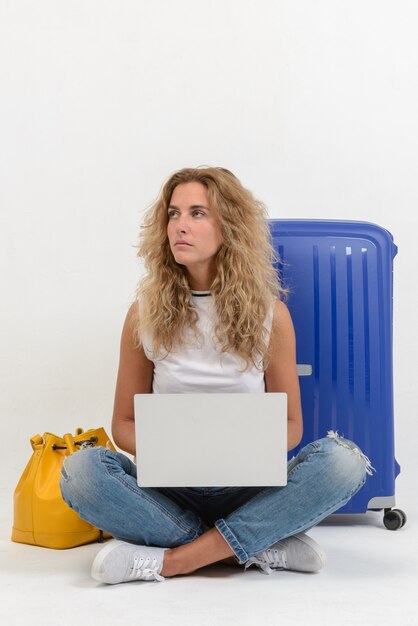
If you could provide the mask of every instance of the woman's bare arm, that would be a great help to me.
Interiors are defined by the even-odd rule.
[[[288,397],[288,451],[300,444],[303,432],[303,424],[301,406],[299,382],[296,366],[296,344],[294,328],[289,311],[283,302],[277,301],[274,311],[272,331],[270,340],[271,358],[265,373],[265,384],[267,392],[286,392]]]
[[[143,348],[135,348],[133,323],[136,304],[130,307],[126,317],[122,332],[120,348],[120,359],[116,386],[112,424],[112,434],[114,441],[119,448],[135,456],[135,439],[134,406],[133,395],[139,393],[152,393],[153,364],[145,355]]]

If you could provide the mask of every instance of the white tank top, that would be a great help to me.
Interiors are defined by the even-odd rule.
[[[186,341],[180,346],[175,348],[165,356],[153,358],[151,342],[144,337],[143,346],[145,354],[154,364],[153,387],[153,393],[204,393],[225,392],[229,393],[246,392],[265,392],[264,372],[252,367],[243,373],[245,365],[244,361],[236,355],[228,353],[222,353],[216,348],[213,338],[213,328],[216,314],[212,297],[210,292],[191,291],[192,303],[196,307],[198,315],[197,327],[201,336],[197,342],[192,331],[186,335]],[[270,337],[273,307],[264,323]]]

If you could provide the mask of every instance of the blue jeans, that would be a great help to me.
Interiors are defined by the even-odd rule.
[[[304,447],[288,464],[288,484],[283,487],[149,488],[139,488],[136,478],[136,467],[126,455],[100,447],[83,449],[66,458],[62,469],[61,490],[65,502],[84,519],[117,538],[132,543],[170,548],[185,544],[195,539],[214,525],[229,545],[241,564],[278,541],[312,527],[342,506],[361,488],[370,469],[369,461],[352,442],[332,433],[328,437],[313,442]]]

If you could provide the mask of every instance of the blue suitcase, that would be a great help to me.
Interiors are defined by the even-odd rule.
[[[297,342],[297,361],[300,380],[304,426],[303,440],[296,450],[313,440],[324,437],[330,429],[356,442],[370,460],[375,471],[367,480],[365,486],[337,513],[362,513],[368,510],[384,510],[384,525],[392,531],[404,525],[406,517],[402,511],[392,508],[395,504],[395,480],[400,471],[394,452],[394,427],[392,361],[392,327],[393,261],[397,248],[390,233],[379,226],[366,222],[319,220],[283,220],[269,221],[274,247],[279,256],[278,270],[289,293],[288,305],[294,323]]]

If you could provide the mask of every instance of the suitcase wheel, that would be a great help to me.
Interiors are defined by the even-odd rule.
[[[403,527],[407,520],[407,516],[402,510],[398,509],[385,509],[384,515],[383,519],[384,525],[388,530],[397,530]]]

